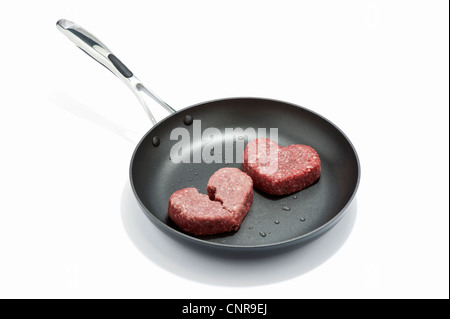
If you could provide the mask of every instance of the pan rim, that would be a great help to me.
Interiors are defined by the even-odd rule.
[[[174,113],[167,116],[148,130],[139,141],[134,150],[130,161],[129,172],[129,178],[133,193],[141,208],[145,214],[159,229],[171,234],[175,235],[189,242],[213,248],[236,250],[259,250],[285,247],[311,240],[323,234],[328,230],[335,226],[343,217],[354,200],[358,189],[361,177],[361,166],[358,154],[352,142],[342,130],[335,124],[322,115],[305,107],[292,103],[276,99],[259,97],[229,97],[227,98],[220,98],[199,103],[179,109]],[[331,219],[319,227],[305,234],[286,240],[274,243],[255,245],[237,245],[207,241],[199,237],[192,236],[176,229],[164,223],[153,214],[144,204],[141,200],[137,192],[133,179],[133,165],[137,151],[139,150],[142,143],[153,130],[169,118],[183,111],[203,105],[207,104],[235,100],[262,100],[270,102],[280,103],[299,108],[318,117],[336,129],[344,138],[350,147],[355,157],[357,173],[356,183],[353,191],[347,202],[341,210]]]

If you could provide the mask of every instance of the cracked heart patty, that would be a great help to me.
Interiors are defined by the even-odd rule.
[[[207,187],[207,195],[199,193],[196,188],[187,188],[176,191],[170,197],[168,210],[169,216],[175,223],[180,228],[185,232],[196,235],[209,235],[239,230],[242,222],[249,210],[253,200],[253,183],[251,178],[247,174],[236,168],[222,168],[214,173],[209,180]]]

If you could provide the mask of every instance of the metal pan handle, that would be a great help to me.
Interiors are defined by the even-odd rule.
[[[149,117],[153,125],[157,123],[142,94],[143,93],[150,97],[171,113],[175,113],[176,111],[155,94],[152,92],[139,80],[135,76],[101,41],[78,25],[70,21],[62,19],[57,22],[57,29],[65,35],[78,47],[95,60],[104,66],[120,79],[133,91]]]

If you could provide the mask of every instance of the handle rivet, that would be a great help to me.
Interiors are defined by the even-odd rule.
[[[158,136],[154,136],[152,140],[152,143],[154,147],[158,147],[160,144],[160,138]]]
[[[192,125],[193,123],[193,117],[189,115],[186,115],[184,118],[183,123],[188,126]]]

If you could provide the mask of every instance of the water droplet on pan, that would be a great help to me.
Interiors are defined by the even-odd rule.
[[[251,226],[249,226],[248,229],[253,229],[253,227]]]
[[[295,195],[294,194],[293,199],[297,199],[298,197]]]
[[[300,218],[301,223],[302,222],[305,222],[305,218],[301,217],[303,218]]]
[[[280,224],[279,220],[275,220],[274,223],[276,224]]]
[[[262,237],[266,237],[266,233],[264,232],[259,232],[260,236]]]
[[[287,207],[288,206],[284,206],[281,208],[285,211],[291,211],[291,208]]]
[[[195,175],[199,175],[198,171],[197,173],[196,171]]]

